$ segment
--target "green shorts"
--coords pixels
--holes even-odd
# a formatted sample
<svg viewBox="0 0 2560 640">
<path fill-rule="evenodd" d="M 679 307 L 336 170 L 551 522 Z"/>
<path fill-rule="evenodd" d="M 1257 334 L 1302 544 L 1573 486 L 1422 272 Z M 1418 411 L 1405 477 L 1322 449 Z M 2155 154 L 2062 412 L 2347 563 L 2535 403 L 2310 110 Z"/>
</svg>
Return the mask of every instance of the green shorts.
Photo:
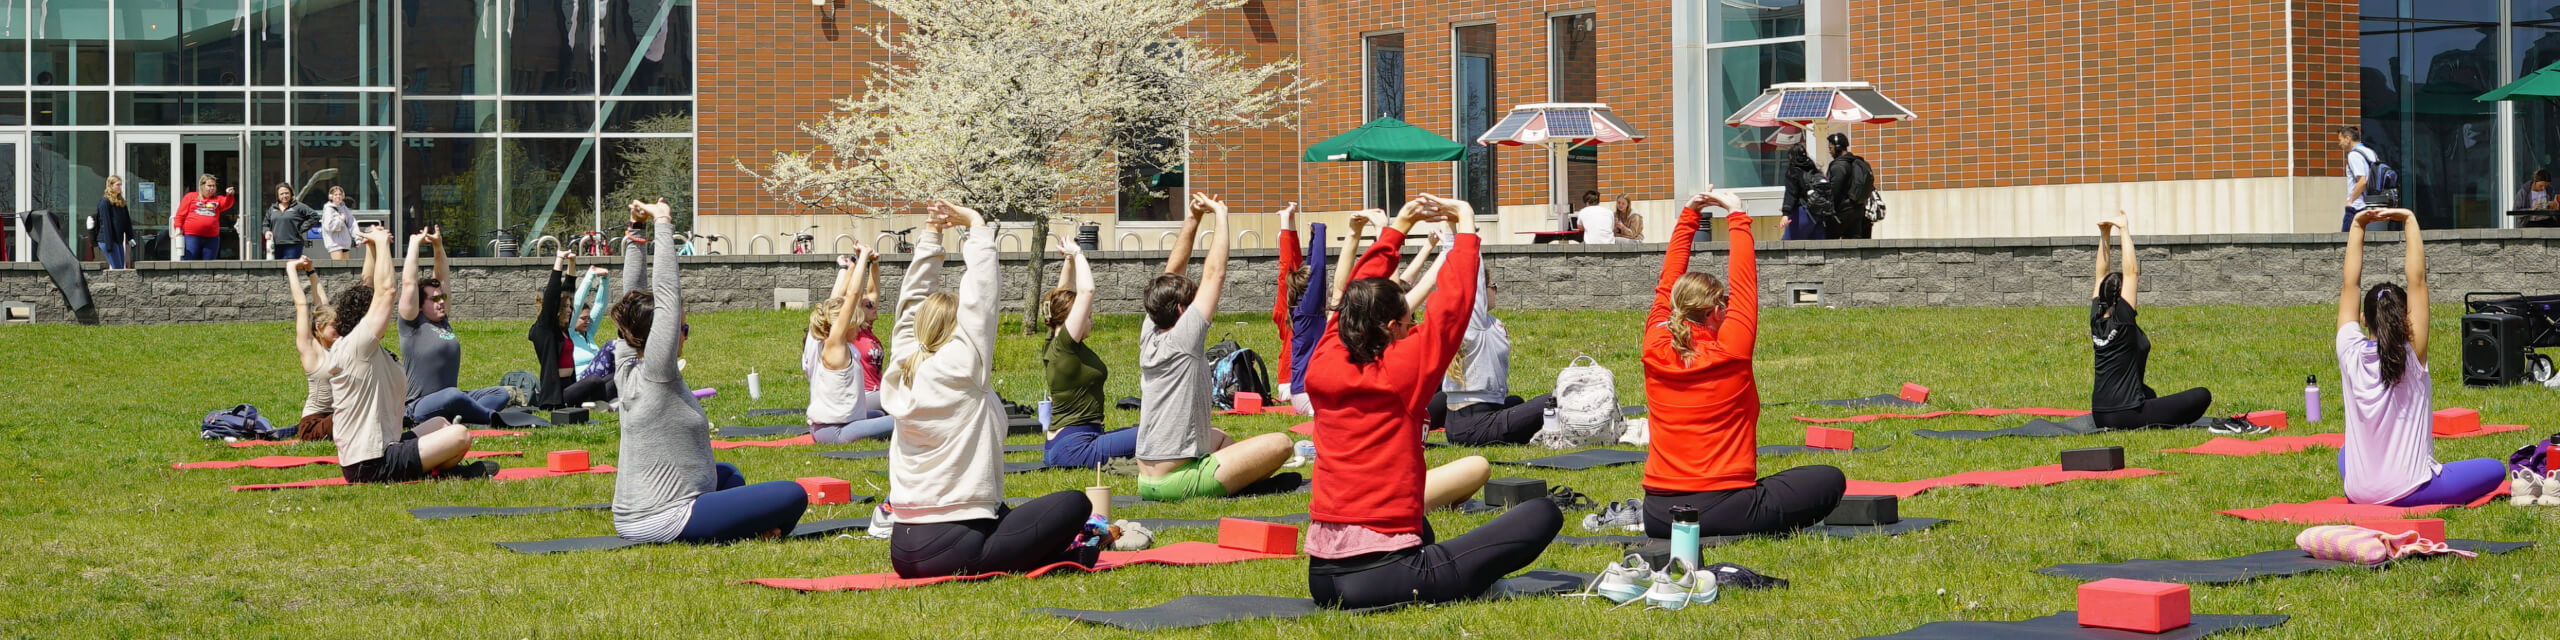
<svg viewBox="0 0 2560 640">
<path fill-rule="evenodd" d="M 1201 497 L 1225 497 L 1229 492 L 1215 476 L 1220 464 L 1214 455 L 1200 457 L 1168 474 L 1151 479 L 1142 477 L 1139 481 L 1139 495 L 1143 500 L 1168 502 Z"/>
</svg>

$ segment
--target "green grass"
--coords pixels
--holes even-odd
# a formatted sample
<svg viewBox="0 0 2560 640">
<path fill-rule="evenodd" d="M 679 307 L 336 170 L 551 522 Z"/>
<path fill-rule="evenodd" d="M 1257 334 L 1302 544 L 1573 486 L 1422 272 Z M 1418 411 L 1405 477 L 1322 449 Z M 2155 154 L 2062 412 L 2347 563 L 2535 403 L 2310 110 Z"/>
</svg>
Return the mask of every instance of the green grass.
<svg viewBox="0 0 2560 640">
<path fill-rule="evenodd" d="M 420 522 L 404 510 L 429 505 L 562 505 L 608 500 L 611 476 L 233 493 L 226 485 L 322 478 L 335 469 L 172 471 L 171 462 L 329 452 L 326 444 L 239 451 L 196 440 L 194 423 L 207 411 L 244 401 L 290 417 L 304 393 L 283 323 L 146 327 L 23 326 L 0 329 L 0 443 L 11 470 L 0 506 L 0 538 L 9 542 L 0 602 L 0 635 L 31 637 L 227 636 L 626 637 L 945 637 L 1132 636 L 1026 612 L 1030 607 L 1132 608 L 1191 594 L 1305 595 L 1302 560 L 1192 568 L 1142 567 L 1114 572 L 864 593 L 805 594 L 736 584 L 739 580 L 889 571 L 883 541 L 844 539 L 531 556 L 506 553 L 491 542 L 610 534 L 609 515 L 595 512 Z M 2300 526 L 2239 521 L 2213 511 L 2338 495 L 2329 452 L 2242 458 L 2153 453 L 2206 440 L 2201 432 L 2154 432 L 1962 443 L 1909 437 L 1912 428 L 2005 428 L 2025 418 L 1952 418 L 1857 425 L 1860 446 L 1892 445 L 1880 453 L 1765 458 L 1762 473 L 1802 464 L 1837 464 L 1855 479 L 1896 480 L 2051 463 L 2060 448 L 2123 444 L 2133 465 L 2171 471 L 2166 476 L 2021 489 L 1946 488 L 1906 501 L 1902 512 L 1957 522 L 1897 538 L 1759 540 L 1711 550 L 1710 561 L 1731 561 L 1795 582 L 1785 591 L 1729 592 L 1714 606 L 1673 613 L 1617 610 L 1586 600 L 1542 599 L 1215 626 L 1200 634 L 1239 637 L 1843 637 L 1892 632 L 1939 619 L 2018 620 L 2072 607 L 2074 581 L 2029 573 L 2053 563 L 2230 556 L 2289 546 Z M 1938 408 L 2084 405 L 2091 373 L 2078 308 L 1774 310 L 1765 319 L 1757 373 L 1767 402 L 1862 396 L 1914 381 L 1934 387 Z M 2422 561 L 2379 572 L 2345 571 L 2194 590 L 2197 613 L 2292 613 L 2286 627 L 2250 637 L 2526 637 L 2554 628 L 2548 550 L 2502 556 Z M 2211 385 L 2219 414 L 2271 408 L 2300 412 L 2300 380 L 2315 373 L 2335 391 L 2328 308 L 2149 308 L 2144 315 L 2155 342 L 2150 382 L 2164 391 Z M 773 424 L 741 418 L 747 408 L 801 406 L 806 388 L 796 375 L 801 313 L 727 312 L 694 318 L 687 379 L 723 392 L 707 404 L 717 425 Z M 1636 352 L 1640 315 L 1627 312 L 1505 312 L 1515 340 L 1515 390 L 1541 393 L 1571 356 L 1586 352 L 1615 370 L 1623 402 L 1643 401 Z M 2524 434 L 2438 442 L 2438 458 L 2497 456 L 2553 426 L 2560 395 L 2538 388 L 2475 389 L 2459 386 L 2450 307 L 2434 327 L 2437 404 L 2479 408 L 2490 422 L 2536 425 Z M 862 493 L 884 494 L 883 462 L 822 459 L 808 447 L 721 452 L 755 480 L 826 475 L 850 479 Z M 2457 537 L 2551 541 L 2560 511 L 2497 505 L 2442 514 Z M 463 322 L 467 381 L 486 384 L 527 358 L 521 322 Z M 616 427 L 609 420 L 483 443 L 529 454 L 508 466 L 535 465 L 544 451 L 584 448 L 613 463 Z M 1202 517 L 1300 512 L 1302 495 L 1121 508 L 1119 516 Z M 1112 361 L 1112 396 L 1136 395 L 1134 316 L 1103 320 L 1093 346 Z M 1007 337 L 1000 347 L 998 390 L 1015 399 L 1036 398 L 1043 383 L 1032 338 Z M 1579 472 L 1524 473 L 1610 500 L 1639 495 L 1637 466 Z M 1845 416 L 1845 410 L 1780 406 L 1763 415 L 1762 443 L 1800 443 L 1799 411 Z M 1092 483 L 1088 472 L 1049 471 L 1007 477 L 1010 495 L 1033 495 Z M 1267 315 L 1233 314 L 1213 333 L 1273 353 Z M 1611 549 L 1553 547 L 1534 566 L 1590 571 L 1616 555 Z M 1431 449 L 1434 464 L 1477 452 L 1498 460 L 1544 455 L 1529 448 Z M 1284 430 L 1294 417 L 1259 416 L 1218 421 L 1240 435 Z M 1435 528 L 1453 536 L 1492 517 L 1434 513 Z M 866 505 L 813 507 L 807 519 L 865 516 Z M 759 369 L 768 398 L 749 402 L 743 377 Z M 1211 529 L 1165 531 L 1165 541 L 1213 538 Z M 2338 430 L 2337 417 L 2290 434 Z M 1117 492 L 1134 493 L 1134 479 L 1110 477 Z"/>
</svg>

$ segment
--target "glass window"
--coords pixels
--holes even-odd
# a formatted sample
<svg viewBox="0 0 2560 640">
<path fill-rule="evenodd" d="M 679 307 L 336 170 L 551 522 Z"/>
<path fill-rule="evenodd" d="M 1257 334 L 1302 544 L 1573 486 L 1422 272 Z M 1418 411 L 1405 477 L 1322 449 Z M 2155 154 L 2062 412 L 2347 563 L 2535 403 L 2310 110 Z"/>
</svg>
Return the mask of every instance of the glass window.
<svg viewBox="0 0 2560 640">
<path fill-rule="evenodd" d="M 110 134 L 103 132 L 33 132 L 30 160 L 34 170 L 29 175 L 33 207 L 74 212 L 81 217 L 86 217 L 103 197 L 104 181 L 110 169 L 109 146 Z M 145 217 L 137 215 L 134 221 L 138 228 L 147 223 Z M 127 185 L 125 196 L 129 199 L 134 197 L 131 185 Z"/>
<path fill-rule="evenodd" d="M 416 133 L 478 133 L 495 132 L 497 123 L 497 109 L 495 101 L 483 100 L 405 100 L 405 120 L 401 130 Z"/>
<path fill-rule="evenodd" d="M 99 126 L 109 124 L 108 113 L 109 100 L 107 92 L 58 92 L 36 91 L 31 96 L 31 122 L 36 125 L 71 126 Z"/>
<path fill-rule="evenodd" d="M 375 92 L 323 92 L 305 91 L 297 93 L 294 104 L 295 124 L 303 126 L 327 125 L 332 126 L 382 126 L 390 123 L 389 109 L 392 99 L 391 94 Z M 440 104 L 453 104 L 453 101 L 441 101 Z"/>
<path fill-rule="evenodd" d="M 1502 107 L 1497 104 L 1496 82 L 1497 50 L 1498 43 L 1495 24 L 1458 27 L 1455 32 L 1458 66 L 1457 72 L 1456 135 L 1467 149 L 1458 176 L 1457 194 L 1479 211 L 1492 212 L 1497 211 L 1499 178 L 1497 168 L 1495 146 L 1481 144 L 1475 141 L 1499 119 Z"/>
<path fill-rule="evenodd" d="M 307 186 L 305 203 L 316 208 L 326 204 L 328 190 L 333 187 L 345 189 L 349 207 L 360 210 L 385 209 L 390 171 L 391 134 L 376 132 L 299 132 L 292 135 L 295 149 L 294 175 Z"/>
<path fill-rule="evenodd" d="M 1550 101 L 1568 103 L 1599 102 L 1596 87 L 1596 16 L 1586 15 L 1562 16 L 1550 19 Z M 1559 208 L 1567 211 L 1581 207 L 1579 194 L 1598 189 L 1598 147 L 1585 146 L 1569 149 L 1564 168 L 1566 187 L 1562 196 L 1566 200 Z"/>
<path fill-rule="evenodd" d="M 1365 99 L 1364 123 L 1380 117 L 1403 119 L 1405 92 L 1405 54 L 1403 34 L 1384 34 L 1368 37 L 1365 42 L 1366 60 L 1364 71 Z M 1403 163 L 1363 162 L 1366 207 L 1393 210 L 1405 200 L 1407 171 Z"/>
<path fill-rule="evenodd" d="M 250 10 L 247 27 L 251 34 L 251 84 L 266 86 L 282 86 L 286 84 L 286 66 L 288 21 L 287 6 L 290 0 L 247 0 Z"/>
<path fill-rule="evenodd" d="M 2534 202 L 2524 192 L 2535 171 L 2560 172 L 2560 103 L 2543 99 L 2511 100 L 2515 115 L 2512 135 L 2514 142 L 2513 170 L 2518 184 L 2509 189 L 2517 195 L 2510 206 L 2516 209 L 2531 208 Z M 2560 22 L 2555 22 L 2551 28 L 2517 27 L 2511 33 L 2517 77 L 2560 61 Z M 2520 20 L 2527 19 L 2524 3 L 2519 2 L 2514 15 Z M 2560 194 L 2560 187 L 2545 188 L 2546 197 Z"/>
<path fill-rule="evenodd" d="M 691 133 L 692 103 L 687 101 L 625 101 L 605 103 L 604 107 L 607 116 L 604 131 L 622 133 Z"/>
<path fill-rule="evenodd" d="M 27 109 L 27 94 L 19 91 L 0 91 L 0 126 L 22 126 L 28 124 Z"/>
<path fill-rule="evenodd" d="M 31 53 L 33 60 L 34 84 L 101 86 L 109 85 L 107 47 L 109 16 L 107 0 L 37 0 L 32 24 L 35 31 Z"/>
<path fill-rule="evenodd" d="M 1727 42 L 1806 35 L 1804 23 L 1805 9 L 1803 0 L 1755 0 L 1751 2 L 1703 2 L 1710 33 L 1722 42 Z"/>
<path fill-rule="evenodd" d="M 28 84 L 25 74 L 27 65 L 28 39 L 31 30 L 26 17 L 31 0 L 0 0 L 0 85 L 15 85 Z"/>
<path fill-rule="evenodd" d="M 573 101 L 510 101 L 505 103 L 504 130 L 510 132 L 541 132 L 570 133 L 591 132 L 594 126 L 595 103 L 587 100 Z"/>
<path fill-rule="evenodd" d="M 605 49 L 603 73 L 606 95 L 689 95 L 693 93 L 692 81 L 694 50 L 692 45 L 693 17 L 691 0 L 618 0 L 609 4 L 602 27 Z"/>
<path fill-rule="evenodd" d="M 693 189 L 694 171 L 693 140 L 686 138 L 626 138 L 605 140 L 602 170 L 605 192 L 604 203 L 626 203 L 632 200 L 650 200 L 663 196 L 671 206 L 681 225 L 689 229 L 694 210 Z"/>
<path fill-rule="evenodd" d="M 296 2 L 293 26 L 294 84 L 301 86 L 344 86 L 389 87 L 392 67 L 390 24 L 391 10 L 390 0 L 334 0 L 322 2 Z M 460 10 L 475 3 L 467 0 L 447 0 L 439 4 L 462 5 L 439 10 Z M 449 30 L 430 33 L 412 32 L 412 37 L 449 34 Z M 434 43 L 445 46 L 472 41 L 467 39 Z M 468 93 L 461 90 L 443 93 Z"/>
<path fill-rule="evenodd" d="M 507 140 L 506 179 L 507 196 L 505 202 L 508 226 L 525 226 L 529 237 L 564 234 L 573 229 L 581 230 L 594 228 L 597 213 L 593 205 L 596 195 L 595 168 L 598 162 L 597 141 L 592 138 L 519 138 Z"/>
<path fill-rule="evenodd" d="M 400 184 L 404 204 L 398 237 L 429 225 L 444 225 L 447 236 L 458 240 L 484 237 L 501 223 L 497 205 L 498 159 L 494 152 L 497 140 L 477 138 L 408 138 L 404 140 Z M 448 242 L 448 248 L 469 256 L 471 242 Z"/>
<path fill-rule="evenodd" d="M 239 125 L 247 124 L 245 94 L 239 91 L 215 92 L 124 92 L 116 94 L 118 124 L 132 126 Z"/>
<path fill-rule="evenodd" d="M 236 23 L 242 18 L 239 0 L 115 0 L 116 83 L 131 85 L 239 86 L 245 83 L 244 48 L 251 44 Z"/>
<path fill-rule="evenodd" d="M 280 91 L 261 91 L 251 93 L 251 111 L 255 126 L 281 126 L 286 124 L 286 108 L 285 93 Z"/>
<path fill-rule="evenodd" d="M 584 0 L 510 0 L 506 31 L 508 73 L 503 93 L 523 95 L 591 95 L 595 92 L 593 16 L 586 13 L 593 10 L 594 3 Z"/>
<path fill-rule="evenodd" d="M 249 170 L 256 180 L 240 186 L 239 200 L 243 208 L 250 211 L 262 211 L 275 205 L 274 187 L 280 183 L 288 183 L 297 189 L 304 187 L 303 178 L 292 173 L 293 167 L 287 164 L 288 149 L 285 131 L 259 131 L 248 133 L 255 165 Z M 259 255 L 265 255 L 262 247 Z"/>
<path fill-rule="evenodd" d="M 497 92 L 497 37 L 504 26 L 491 9 L 492 0 L 401 0 L 402 70 L 406 92 L 411 95 L 489 95 Z"/>
<path fill-rule="evenodd" d="M 1770 84 L 1805 80 L 1804 42 L 1782 42 L 1771 44 L 1707 49 L 1705 66 L 1710 78 L 1708 114 L 1731 114 L 1756 97 Z M 1755 150 L 1752 145 L 1765 139 L 1773 131 L 1763 128 L 1713 126 L 1714 141 L 1709 150 L 1712 182 L 1720 188 L 1773 187 L 1783 186 L 1784 154 Z M 1723 116 L 1717 115 L 1714 120 L 1720 123 Z"/>
<path fill-rule="evenodd" d="M 2520 185 L 2497 185 L 2495 104 L 2471 100 L 2498 85 L 2496 23 L 2412 22 L 2368 17 L 2362 21 L 2360 49 L 2362 86 L 2360 123 L 2369 146 L 2403 175 L 2402 201 L 2430 228 L 2499 226 L 2503 212 L 2497 208 L 2501 191 Z M 2344 181 L 2346 152 L 2338 151 L 2335 173 Z"/>
</svg>

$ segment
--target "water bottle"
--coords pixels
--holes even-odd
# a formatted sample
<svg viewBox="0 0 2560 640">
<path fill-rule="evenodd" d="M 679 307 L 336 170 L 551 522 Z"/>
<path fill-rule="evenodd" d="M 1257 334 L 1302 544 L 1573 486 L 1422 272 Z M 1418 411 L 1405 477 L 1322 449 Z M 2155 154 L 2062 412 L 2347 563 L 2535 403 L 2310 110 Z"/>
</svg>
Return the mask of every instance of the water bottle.
<svg viewBox="0 0 2560 640">
<path fill-rule="evenodd" d="M 1670 511 L 1673 519 L 1671 530 L 1671 550 L 1674 557 L 1687 560 L 1690 567 L 1704 566 L 1701 560 L 1699 513 L 1696 508 L 1685 506 L 1673 506 Z"/>
<path fill-rule="evenodd" d="M 2321 421 L 2321 408 L 2320 391 L 2314 375 L 2306 377 L 2305 400 L 2306 405 L 2305 412 L 2307 423 L 2317 423 Z"/>
<path fill-rule="evenodd" d="M 1052 422 L 1052 412 L 1053 404 L 1051 398 L 1045 397 L 1036 404 L 1038 421 L 1044 432 L 1051 430 Z"/>
<path fill-rule="evenodd" d="M 747 385 L 749 389 L 751 400 L 761 400 L 760 381 L 760 377 L 757 371 L 751 367 L 751 371 L 747 379 Z"/>
<path fill-rule="evenodd" d="M 1317 456 L 1316 448 L 1312 440 L 1298 441 L 1295 445 L 1295 452 L 1298 457 L 1302 458 L 1311 464 Z"/>
<path fill-rule="evenodd" d="M 1558 415 L 1554 407 L 1551 406 L 1543 410 L 1543 420 L 1541 430 L 1542 433 L 1552 433 L 1560 430 L 1560 425 Z"/>
</svg>

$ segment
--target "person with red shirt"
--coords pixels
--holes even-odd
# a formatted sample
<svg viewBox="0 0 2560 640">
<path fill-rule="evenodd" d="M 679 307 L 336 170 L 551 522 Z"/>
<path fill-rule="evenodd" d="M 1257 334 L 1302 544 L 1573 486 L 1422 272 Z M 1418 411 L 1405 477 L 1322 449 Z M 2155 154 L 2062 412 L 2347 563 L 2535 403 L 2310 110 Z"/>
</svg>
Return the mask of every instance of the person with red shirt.
<svg viewBox="0 0 2560 640">
<path fill-rule="evenodd" d="M 235 203 L 234 189 L 219 189 L 218 177 L 208 173 L 200 176 L 197 190 L 183 195 L 173 210 L 170 226 L 183 236 L 182 252 L 178 260 L 212 260 L 218 258 L 222 214 L 231 210 Z"/>
<path fill-rule="evenodd" d="M 1373 247 L 1359 258 L 1338 312 L 1313 351 L 1304 373 L 1314 410 L 1314 436 L 1324 454 L 1316 459 L 1309 537 L 1309 590 L 1315 602 L 1326 607 L 1360 608 L 1415 602 L 1449 602 L 1477 597 L 1498 579 L 1535 561 L 1562 528 L 1562 512 L 1549 498 L 1517 504 L 1493 521 L 1466 534 L 1436 544 L 1423 510 L 1441 497 L 1423 456 L 1424 402 L 1434 393 L 1462 338 L 1474 306 L 1480 242 L 1468 203 L 1425 195 L 1407 204 Z M 1401 287 L 1388 278 L 1399 260 L 1398 250 L 1412 224 L 1435 220 L 1450 221 L 1458 232 L 1421 326 L 1414 325 Z"/>
<path fill-rule="evenodd" d="M 1685 506 L 1698 509 L 1701 535 L 1733 535 L 1787 531 L 1814 525 L 1836 507 L 1845 490 L 1845 476 L 1833 466 L 1804 466 L 1756 479 L 1756 429 L 1762 406 L 1752 367 L 1758 317 L 1758 288 L 1751 222 L 1735 195 L 1712 188 L 1689 199 L 1673 229 L 1643 336 L 1642 358 L 1649 415 L 1650 454 L 1644 468 L 1644 527 L 1648 537 L 1669 538 L 1672 507 Z M 1695 236 L 1708 206 L 1725 207 L 1730 244 L 1726 282 L 1720 283 L 1711 275 L 1688 271 Z"/>
</svg>

